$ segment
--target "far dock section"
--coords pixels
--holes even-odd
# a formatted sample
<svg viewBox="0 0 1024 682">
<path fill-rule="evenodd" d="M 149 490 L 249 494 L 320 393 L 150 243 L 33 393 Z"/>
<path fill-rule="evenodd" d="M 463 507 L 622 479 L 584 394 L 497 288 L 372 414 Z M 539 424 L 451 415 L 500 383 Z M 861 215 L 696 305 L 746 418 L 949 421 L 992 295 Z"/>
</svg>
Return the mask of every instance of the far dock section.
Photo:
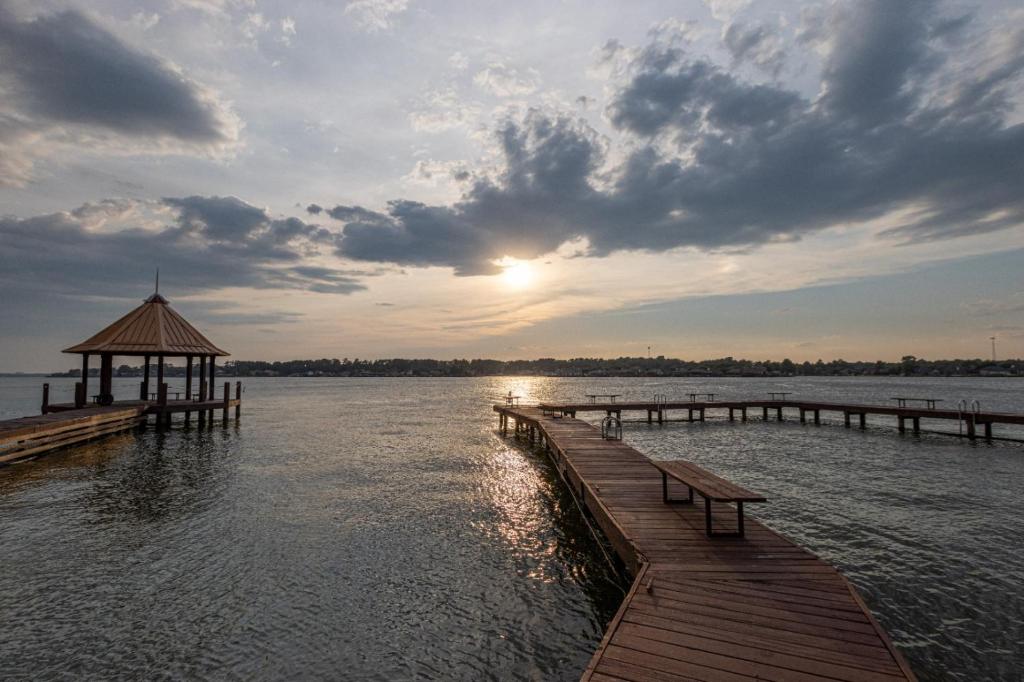
<svg viewBox="0 0 1024 682">
<path fill-rule="evenodd" d="M 893 398 L 897 405 L 879 405 L 792 400 L 787 398 L 788 393 L 771 393 L 768 400 L 716 401 L 713 394 L 692 394 L 690 401 L 667 401 L 660 397 L 656 400 L 627 402 L 542 403 L 539 407 L 546 413 L 573 416 L 580 412 L 603 412 L 621 418 L 623 412 L 644 412 L 648 423 L 663 423 L 669 420 L 669 411 L 686 413 L 686 421 L 704 421 L 708 411 L 717 410 L 727 414 L 730 421 L 738 419 L 746 422 L 750 411 L 767 421 L 772 416 L 781 422 L 785 419 L 785 410 L 796 412 L 801 423 L 810 421 L 819 426 L 822 413 L 842 414 L 845 427 L 851 427 L 855 419 L 860 428 L 866 428 L 868 415 L 883 415 L 895 417 L 898 430 L 905 433 L 908 421 L 914 433 L 921 433 L 921 419 L 940 420 L 953 423 L 960 435 L 973 440 L 979 436 L 979 428 L 986 439 L 993 439 L 993 426 L 997 424 L 1024 425 L 1024 414 L 1018 414 L 982 411 L 977 403 L 969 404 L 961 400 L 956 409 L 940 409 L 935 406 L 942 400 L 927 398 Z M 711 398 L 703 400 L 694 399 L 700 396 Z"/>
<path fill-rule="evenodd" d="M 74 403 L 60 404 L 46 404 L 47 390 L 44 384 L 43 415 L 0 421 L 0 464 L 13 462 L 144 426 L 151 415 L 157 427 L 170 426 L 172 414 L 183 414 L 187 425 L 192 414 L 196 414 L 199 427 L 215 424 L 216 415 L 220 413 L 223 424 L 227 425 L 232 409 L 236 420 L 240 417 L 241 401 L 241 383 L 236 381 L 232 399 L 229 383 L 224 383 L 224 398 L 212 400 L 117 401 L 108 406 L 76 407 Z M 160 396 L 167 394 L 164 388 Z"/>
<path fill-rule="evenodd" d="M 127 406 L 113 406 L 92 408 L 0 421 L 0 464 L 39 455 L 56 449 L 80 444 L 87 441 L 130 430 L 140 425 L 144 418 L 144 408 L 140 405 Z"/>
<path fill-rule="evenodd" d="M 693 489 L 712 498 L 749 499 L 746 491 L 693 465 L 668 468 L 668 478 L 646 456 L 618 440 L 605 439 L 598 428 L 549 408 L 496 405 L 501 432 L 507 435 L 511 421 L 516 434 L 544 447 L 564 481 L 602 531 L 635 581 L 581 679 L 595 682 L 665 680 L 828 680 L 869 681 L 914 680 L 914 675 L 852 587 L 832 566 L 751 518 L 742 525 L 742 508 L 714 501 L 692 505 Z M 631 409 L 629 403 L 612 403 L 608 410 Z M 711 519 L 719 532 L 709 535 Z"/>
</svg>

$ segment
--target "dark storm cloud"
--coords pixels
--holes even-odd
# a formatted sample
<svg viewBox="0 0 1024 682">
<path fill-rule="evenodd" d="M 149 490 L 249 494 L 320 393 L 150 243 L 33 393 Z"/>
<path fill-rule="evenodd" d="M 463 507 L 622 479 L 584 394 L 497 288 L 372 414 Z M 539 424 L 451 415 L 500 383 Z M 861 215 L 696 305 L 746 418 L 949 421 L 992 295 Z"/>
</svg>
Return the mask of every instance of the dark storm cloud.
<svg viewBox="0 0 1024 682">
<path fill-rule="evenodd" d="M 194 143 L 214 143 L 228 141 L 234 133 L 219 106 L 205 95 L 197 85 L 155 57 L 131 47 L 81 13 L 71 10 L 41 16 L 22 22 L 0 7 L 0 71 L 13 86 L 5 95 L 9 103 L 16 97 L 22 114 L 51 121 L 104 128 L 122 135 L 167 137 Z"/>
<path fill-rule="evenodd" d="M 171 210 L 170 224 L 154 229 L 123 227 L 137 220 L 142 207 L 126 202 L 99 202 L 71 212 L 43 215 L 25 219 L 0 218 L 0 287 L 16 296 L 70 296 L 137 297 L 146 293 L 155 268 L 159 266 L 168 292 L 189 294 L 228 287 L 283 288 L 346 294 L 366 288 L 360 282 L 361 273 L 306 265 L 305 258 L 311 251 L 333 243 L 332 233 L 294 218 L 274 219 L 264 211 L 233 197 L 194 197 L 163 199 L 164 211 Z M 92 229 L 89 224 L 101 213 L 118 222 L 118 229 Z"/>
<path fill-rule="evenodd" d="M 750 84 L 669 42 L 657 41 L 632 54 L 607 110 L 612 125 L 634 139 L 626 158 L 607 170 L 606 142 L 582 120 L 533 111 L 521 121 L 507 122 L 498 131 L 505 171 L 496 179 L 477 179 L 461 201 L 446 207 L 394 200 L 383 213 L 352 206 L 336 206 L 328 214 L 345 224 L 337 251 L 350 258 L 420 266 L 446 265 L 465 275 L 495 272 L 493 258 L 537 256 L 584 236 L 597 256 L 623 249 L 646 249 L 746 247 L 776 240 L 787 240 L 831 226 L 881 217 L 902 209 L 903 220 L 888 233 L 909 240 L 943 239 L 1024 224 L 1024 125 L 1008 124 L 1012 90 L 1024 70 L 1024 31 L 1000 37 L 1011 46 L 980 60 L 977 53 L 989 45 L 964 43 L 965 20 L 944 18 L 932 1 L 897 3 L 878 1 L 839 5 L 804 32 L 803 40 L 832 46 L 823 63 L 823 96 L 815 102 L 779 85 Z"/>
</svg>

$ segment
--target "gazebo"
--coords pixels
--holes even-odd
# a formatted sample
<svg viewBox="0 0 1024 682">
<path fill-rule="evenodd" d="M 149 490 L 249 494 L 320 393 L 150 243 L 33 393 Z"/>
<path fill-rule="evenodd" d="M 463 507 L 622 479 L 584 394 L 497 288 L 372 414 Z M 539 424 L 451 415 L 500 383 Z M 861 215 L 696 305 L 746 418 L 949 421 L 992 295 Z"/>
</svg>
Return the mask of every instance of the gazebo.
<svg viewBox="0 0 1024 682">
<path fill-rule="evenodd" d="M 92 397 L 95 404 L 110 405 L 114 400 L 112 392 L 113 358 L 119 356 L 143 357 L 145 368 L 139 398 L 144 401 L 156 399 L 167 400 L 158 394 L 164 384 L 164 359 L 170 357 L 182 357 L 186 359 L 186 399 L 201 401 L 214 398 L 214 380 L 216 357 L 230 355 L 215 345 L 173 309 L 157 289 L 143 304 L 90 338 L 62 352 L 82 355 L 82 379 L 76 390 L 75 407 L 84 407 L 89 401 L 88 385 L 90 355 L 100 355 L 100 391 Z M 157 363 L 157 393 L 151 394 L 149 388 L 150 362 L 155 355 Z M 199 392 L 193 397 L 192 385 L 193 364 L 197 359 L 199 363 Z"/>
</svg>

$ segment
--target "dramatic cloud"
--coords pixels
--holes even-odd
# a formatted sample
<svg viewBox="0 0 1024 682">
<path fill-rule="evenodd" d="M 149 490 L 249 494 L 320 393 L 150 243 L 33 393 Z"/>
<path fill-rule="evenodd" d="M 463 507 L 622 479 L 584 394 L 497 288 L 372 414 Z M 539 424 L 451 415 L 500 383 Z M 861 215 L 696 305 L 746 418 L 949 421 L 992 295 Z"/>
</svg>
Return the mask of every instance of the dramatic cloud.
<svg viewBox="0 0 1024 682">
<path fill-rule="evenodd" d="M 33 133 L 80 144 L 97 143 L 108 136 L 129 140 L 141 149 L 150 151 L 191 149 L 208 151 L 230 145 L 238 139 L 239 121 L 213 94 L 161 59 L 133 48 L 79 12 L 69 10 L 21 21 L 0 7 L 0 149 L 7 160 L 0 166 L 0 184 L 23 184 L 34 160 L 41 150 L 33 148 Z"/>
<path fill-rule="evenodd" d="M 505 256 L 533 258 L 572 240 L 585 239 L 593 256 L 629 249 L 661 251 L 679 247 L 717 249 L 793 239 L 829 227 L 886 218 L 891 226 L 888 235 L 907 240 L 935 240 L 1024 225 L 1024 126 L 1012 122 L 1013 92 L 1024 71 L 1024 31 L 1018 28 L 976 43 L 965 38 L 966 20 L 945 18 L 934 1 L 914 0 L 899 4 L 877 0 L 834 6 L 803 39 L 825 46 L 820 97 L 813 100 L 783 86 L 744 82 L 707 59 L 692 56 L 675 41 L 657 40 L 639 50 L 615 49 L 608 59 L 625 59 L 607 109 L 607 118 L 628 143 L 612 158 L 606 141 L 583 120 L 535 110 L 497 130 L 505 168 L 497 177 L 478 177 L 460 201 L 450 206 L 431 206 L 404 200 L 392 201 L 384 213 L 340 205 L 328 213 L 345 224 L 338 252 L 351 258 L 422 266 L 449 265 L 462 275 L 496 272 L 495 260 Z M 738 55 L 755 60 L 764 36 L 736 41 Z"/>
<path fill-rule="evenodd" d="M 762 23 L 731 22 L 723 28 L 723 41 L 736 63 L 749 62 L 777 77 L 784 64 L 786 53 L 782 46 L 782 41 L 776 30 Z"/>
<path fill-rule="evenodd" d="M 158 265 L 177 293 L 193 293 L 232 287 L 300 289 L 326 293 L 347 294 L 364 288 L 358 277 L 368 274 L 310 265 L 307 258 L 332 245 L 335 236 L 329 231 L 294 218 L 277 219 L 237 198 L 192 196 L 151 202 L 112 200 L 83 205 L 76 210 L 21 219 L 0 217 L 0 284 L 6 292 L 24 292 L 25 296 L 46 295 L 124 297 L 149 280 Z"/>
</svg>

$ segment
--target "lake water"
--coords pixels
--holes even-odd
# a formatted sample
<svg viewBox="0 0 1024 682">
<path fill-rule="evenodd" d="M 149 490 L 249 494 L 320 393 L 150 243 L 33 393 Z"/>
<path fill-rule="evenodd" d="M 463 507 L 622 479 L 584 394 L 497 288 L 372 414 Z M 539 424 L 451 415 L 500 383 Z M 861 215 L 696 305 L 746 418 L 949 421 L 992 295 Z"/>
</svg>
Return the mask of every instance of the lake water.
<svg viewBox="0 0 1024 682">
<path fill-rule="evenodd" d="M 497 435 L 490 403 L 510 390 L 528 400 L 579 400 L 587 392 L 616 392 L 635 399 L 713 390 L 721 399 L 763 396 L 769 390 L 793 391 L 795 398 L 884 402 L 893 394 L 981 400 L 984 409 L 1024 412 L 1024 381 L 1016 379 L 619 379 L 485 378 L 477 379 L 246 379 L 241 423 L 210 429 L 148 430 L 0 469 L 0 623 L 0 678 L 333 679 L 576 679 L 588 661 L 627 586 L 610 567 L 545 458 Z M 935 434 L 898 435 L 891 420 L 872 420 L 867 430 L 716 419 L 695 424 L 626 423 L 625 438 L 643 452 L 659 458 L 686 457 L 769 496 L 749 512 L 835 564 L 850 578 L 923 680 L 1019 680 L 1024 663 L 1024 536 L 1018 510 L 1024 477 L 1024 447 L 1017 442 L 973 443 Z M 42 378 L 0 378 L 0 419 L 37 412 Z M 73 380 L 51 379 L 53 402 L 70 399 Z M 137 380 L 115 380 L 115 394 L 137 394 Z M 997 425 L 996 435 L 1023 435 Z"/>
</svg>

